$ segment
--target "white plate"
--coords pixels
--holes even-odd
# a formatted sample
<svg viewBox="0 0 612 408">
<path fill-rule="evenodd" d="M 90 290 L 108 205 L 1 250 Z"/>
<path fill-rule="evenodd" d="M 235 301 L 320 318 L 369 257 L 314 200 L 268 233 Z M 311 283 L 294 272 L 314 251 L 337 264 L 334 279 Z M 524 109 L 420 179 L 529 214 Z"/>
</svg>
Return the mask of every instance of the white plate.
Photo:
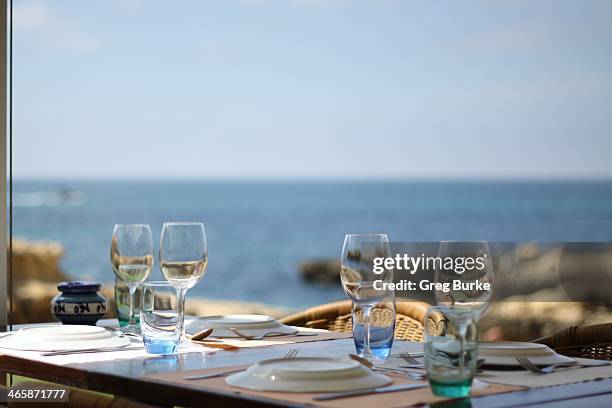
<svg viewBox="0 0 612 408">
<path fill-rule="evenodd" d="M 274 359 L 262 361 L 251 366 L 245 371 L 227 377 L 226 381 L 229 385 L 259 391 L 298 392 L 330 392 L 354 390 L 388 385 L 393 381 L 387 376 L 374 372 L 356 361 L 347 358 L 300 357 L 291 359 Z"/>
<path fill-rule="evenodd" d="M 555 352 L 547 346 L 542 344 L 522 342 L 500 341 L 496 342 L 479 342 L 478 352 L 478 356 L 485 359 L 485 365 L 520 366 L 514 357 L 521 356 L 526 357 L 536 365 L 547 365 L 561 363 L 570 363 L 575 361 L 574 359 L 560 355 Z"/>
<path fill-rule="evenodd" d="M 514 356 L 523 355 L 527 356 L 532 355 L 544 355 L 552 353 L 552 350 L 547 347 L 546 345 L 537 343 L 506 341 L 481 341 L 478 345 L 481 353 L 485 353 L 489 355 L 509 355 Z"/>
<path fill-rule="evenodd" d="M 210 337 L 225 337 L 238 338 L 239 336 L 232 332 L 229 328 L 234 328 L 247 335 L 260 335 L 272 332 L 278 332 L 281 334 L 275 334 L 270 336 L 276 336 L 286 334 L 294 334 L 298 332 L 296 328 L 284 325 L 277 320 L 269 316 L 261 315 L 233 314 L 231 315 L 204 317 L 196 319 L 187 325 L 186 330 L 187 334 L 194 334 L 203 330 L 211 328 L 215 329 Z"/>
<path fill-rule="evenodd" d="M 51 351 L 89 349 L 112 347 L 124 347 L 130 345 L 130 340 L 126 337 L 120 337 L 112 333 L 101 327 L 81 325 L 50 325 L 42 326 L 27 327 L 16 331 L 9 335 L 0 338 L 0 348 L 4 348 L 20 350 L 43 351 Z"/>
</svg>

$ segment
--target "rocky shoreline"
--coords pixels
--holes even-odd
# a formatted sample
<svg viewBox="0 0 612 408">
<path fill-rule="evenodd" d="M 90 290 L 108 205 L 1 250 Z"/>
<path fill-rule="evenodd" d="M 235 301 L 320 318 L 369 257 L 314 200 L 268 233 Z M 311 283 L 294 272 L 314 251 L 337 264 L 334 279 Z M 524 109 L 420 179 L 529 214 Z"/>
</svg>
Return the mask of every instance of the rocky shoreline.
<svg viewBox="0 0 612 408">
<path fill-rule="evenodd" d="M 64 254 L 63 248 L 55 242 L 35 242 L 20 240 L 13 240 L 13 305 L 12 324 L 47 322 L 55 320 L 50 311 L 51 300 L 58 294 L 57 283 L 72 279 L 61 270 L 60 261 Z M 188 297 L 186 301 L 186 313 L 198 316 L 228 314 L 233 313 L 264 314 L 279 318 L 292 313 L 293 309 L 252 302 L 247 302 L 228 300 L 217 300 Z M 116 311 L 114 301 L 114 283 L 102 283 L 101 293 L 107 299 L 108 305 L 106 318 L 116 317 Z"/>
</svg>

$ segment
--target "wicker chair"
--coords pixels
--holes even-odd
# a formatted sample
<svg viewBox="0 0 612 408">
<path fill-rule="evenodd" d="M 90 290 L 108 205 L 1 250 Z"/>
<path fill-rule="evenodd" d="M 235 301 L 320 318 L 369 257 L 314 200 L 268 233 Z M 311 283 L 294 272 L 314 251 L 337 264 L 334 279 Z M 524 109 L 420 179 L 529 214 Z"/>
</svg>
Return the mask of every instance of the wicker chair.
<svg viewBox="0 0 612 408">
<path fill-rule="evenodd" d="M 316 306 L 286 317 L 281 320 L 284 324 L 301 327 L 320 328 L 338 332 L 352 332 L 352 302 L 347 300 Z M 429 305 L 423 302 L 404 300 L 398 300 L 396 304 L 396 315 L 395 338 L 400 340 L 423 341 L 424 319 Z M 444 334 L 446 327 L 446 321 L 443 315 L 437 314 L 432 316 L 432 324 L 428 327 L 433 327 L 436 335 Z M 388 309 L 379 309 L 380 313 L 375 309 L 372 315 L 374 321 L 389 318 L 390 314 Z"/>
<path fill-rule="evenodd" d="M 534 340 L 534 342 L 545 344 L 560 354 L 572 357 L 578 357 L 595 359 L 612 360 L 612 323 L 601 324 L 581 327 L 574 326 L 556 331 L 552 335 Z"/>
</svg>

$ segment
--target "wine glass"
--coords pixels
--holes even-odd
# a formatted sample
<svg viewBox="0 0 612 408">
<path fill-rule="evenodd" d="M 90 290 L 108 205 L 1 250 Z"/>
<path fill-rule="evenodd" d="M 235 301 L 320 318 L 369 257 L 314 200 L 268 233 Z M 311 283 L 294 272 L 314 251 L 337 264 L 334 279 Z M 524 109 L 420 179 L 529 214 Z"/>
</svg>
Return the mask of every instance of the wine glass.
<svg viewBox="0 0 612 408">
<path fill-rule="evenodd" d="M 130 296 L 129 307 L 129 321 L 121 330 L 126 333 L 140 333 L 140 328 L 138 323 L 136 322 L 134 310 L 135 306 L 135 293 L 139 285 L 143 283 L 149 275 L 154 264 L 152 235 L 149 225 L 137 224 L 122 225 L 118 224 L 114 228 L 111 242 L 110 257 L 113 269 L 117 277 L 126 283 L 128 287 Z"/>
<path fill-rule="evenodd" d="M 493 263 L 487 241 L 473 241 L 469 242 L 453 241 L 441 241 L 437 255 L 440 260 L 436 265 L 435 274 L 435 282 L 447 287 L 442 290 L 436 289 L 435 294 L 438 305 L 445 307 L 451 316 L 460 316 L 465 311 L 472 311 L 476 321 L 483 315 L 488 306 L 493 290 Z"/>
<path fill-rule="evenodd" d="M 391 282 L 393 271 L 385 269 L 380 275 L 373 272 L 374 258 L 385 258 L 390 257 L 390 247 L 386 234 L 346 234 L 341 259 L 341 279 L 344 290 L 348 297 L 362 310 L 363 316 L 365 338 L 361 355 L 366 358 L 376 358 L 370 347 L 370 320 L 372 308 L 384 300 L 389 293 L 385 290 L 379 290 L 375 288 L 374 281 Z"/>
<path fill-rule="evenodd" d="M 159 254 L 160 268 L 167 281 L 174 285 L 177 291 L 179 306 L 179 323 L 181 327 L 181 343 L 185 343 L 184 311 L 186 292 L 200 281 L 206 272 L 208 259 L 207 243 L 204 226 L 201 222 L 169 222 L 163 224 Z"/>
</svg>

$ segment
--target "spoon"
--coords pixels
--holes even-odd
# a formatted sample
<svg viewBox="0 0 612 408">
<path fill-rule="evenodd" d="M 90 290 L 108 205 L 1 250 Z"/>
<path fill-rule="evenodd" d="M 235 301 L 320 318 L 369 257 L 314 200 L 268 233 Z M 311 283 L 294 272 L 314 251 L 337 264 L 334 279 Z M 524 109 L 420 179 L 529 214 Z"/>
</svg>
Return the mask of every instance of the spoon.
<svg viewBox="0 0 612 408">
<path fill-rule="evenodd" d="M 208 337 L 212 334 L 214 330 L 213 328 L 209 328 L 201 331 L 195 334 L 190 337 L 191 340 L 201 340 Z"/>
</svg>

